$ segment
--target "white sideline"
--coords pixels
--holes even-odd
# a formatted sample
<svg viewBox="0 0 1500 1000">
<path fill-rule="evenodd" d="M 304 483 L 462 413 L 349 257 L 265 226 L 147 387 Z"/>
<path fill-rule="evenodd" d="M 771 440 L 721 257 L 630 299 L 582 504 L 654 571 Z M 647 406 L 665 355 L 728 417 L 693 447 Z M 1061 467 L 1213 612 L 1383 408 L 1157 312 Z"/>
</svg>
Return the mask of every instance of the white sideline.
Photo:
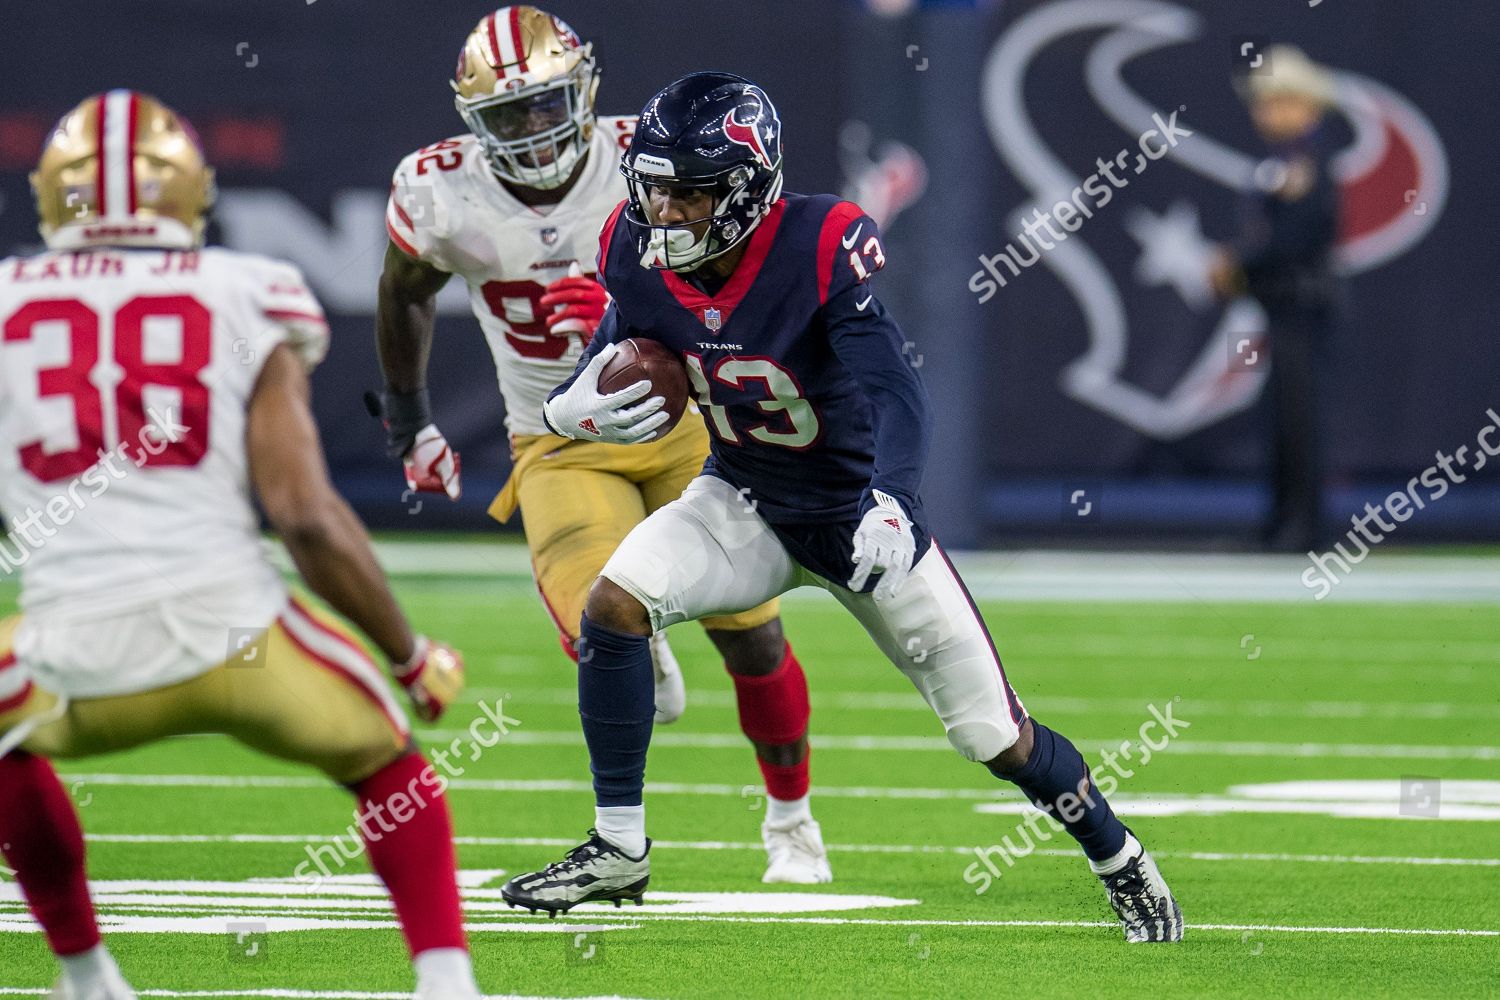
<svg viewBox="0 0 1500 1000">
<path fill-rule="evenodd" d="M 1500 858 L 1470 858 L 1446 857 L 1175 851 L 1152 851 L 1154 857 L 1212 862 L 1276 862 L 1332 864 L 1382 864 L 1423 866 L 1500 867 Z M 85 836 L 89 842 L 130 845 L 215 844 L 243 845 L 332 843 L 337 838 L 332 835 L 253 834 L 197 835 L 151 834 L 91 834 Z M 829 852 L 902 855 L 919 854 L 945 854 L 972 855 L 974 845 L 843 844 L 827 843 Z M 453 839 L 460 846 L 499 847 L 574 847 L 578 838 L 457 836 Z M 764 848 L 760 842 L 653 840 L 653 848 L 671 850 L 734 851 L 762 852 Z M 1036 849 L 1032 855 L 1081 858 L 1081 851 L 1062 849 Z"/>
</svg>

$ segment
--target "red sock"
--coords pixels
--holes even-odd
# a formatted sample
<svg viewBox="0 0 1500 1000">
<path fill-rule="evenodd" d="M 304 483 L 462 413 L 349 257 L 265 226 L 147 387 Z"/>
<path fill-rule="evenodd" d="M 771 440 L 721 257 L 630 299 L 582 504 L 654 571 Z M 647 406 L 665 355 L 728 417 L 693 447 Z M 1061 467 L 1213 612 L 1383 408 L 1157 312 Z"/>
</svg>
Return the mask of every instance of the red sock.
<svg viewBox="0 0 1500 1000">
<path fill-rule="evenodd" d="M 55 955 L 64 956 L 78 955 L 101 943 L 87 884 L 84 837 L 74 807 L 49 761 L 21 751 L 15 751 L 0 759 L 0 847 Z"/>
<path fill-rule="evenodd" d="M 410 951 L 413 956 L 435 948 L 466 948 L 451 822 L 445 796 L 446 782 L 431 767 L 421 753 L 414 752 L 395 761 L 353 788 L 359 802 L 358 819 L 371 865 L 389 890 Z"/>
<path fill-rule="evenodd" d="M 756 743 L 777 746 L 799 743 L 806 734 L 810 715 L 809 697 L 805 675 L 788 643 L 782 662 L 774 672 L 763 676 L 746 676 L 731 674 L 735 686 L 742 729 L 746 736 Z M 809 792 L 809 753 L 800 762 L 790 765 L 778 765 L 758 760 L 768 792 L 773 798 L 785 801 L 800 799 Z"/>
<path fill-rule="evenodd" d="M 782 801 L 794 801 L 802 798 L 808 794 L 810 786 L 810 748 L 801 761 L 792 765 L 778 765 L 757 759 L 769 796 Z"/>
</svg>

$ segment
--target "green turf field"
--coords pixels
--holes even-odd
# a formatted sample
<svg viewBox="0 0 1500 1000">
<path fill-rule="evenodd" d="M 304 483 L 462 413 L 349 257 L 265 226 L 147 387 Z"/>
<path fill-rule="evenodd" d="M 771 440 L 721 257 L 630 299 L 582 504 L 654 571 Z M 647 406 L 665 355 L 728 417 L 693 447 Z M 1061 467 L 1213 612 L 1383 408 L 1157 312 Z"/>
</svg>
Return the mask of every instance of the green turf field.
<svg viewBox="0 0 1500 1000">
<path fill-rule="evenodd" d="M 688 714 L 657 734 L 648 775 L 654 872 L 646 907 L 583 911 L 553 922 L 506 909 L 497 900 L 502 876 L 543 864 L 582 838 L 593 814 L 568 665 L 528 584 L 518 580 L 406 578 L 398 589 L 420 626 L 467 652 L 472 693 L 426 740 L 444 744 L 479 717 L 480 698 L 520 723 L 467 769 L 451 793 L 481 985 L 491 994 L 532 996 L 723 997 L 1494 996 L 1500 938 L 1500 629 L 1493 604 L 984 603 L 1015 686 L 1035 716 L 1072 737 L 1094 761 L 1166 709 L 1190 726 L 1120 782 L 1116 806 L 1154 852 L 1184 907 L 1188 939 L 1179 946 L 1126 946 L 1095 880 L 1063 836 L 1016 860 L 981 894 L 975 847 L 1022 843 L 1018 797 L 951 751 L 927 709 L 831 600 L 793 599 L 785 618 L 813 687 L 814 806 L 830 845 L 834 884 L 763 899 L 758 773 L 738 734 L 730 686 L 696 630 L 673 632 L 691 692 Z M 81 808 L 104 920 L 135 931 L 108 935 L 123 968 L 143 995 L 398 997 L 411 990 L 410 971 L 385 901 L 357 876 L 310 891 L 289 880 L 308 846 L 341 834 L 352 819 L 348 797 L 299 770 L 261 759 L 217 738 L 195 738 L 61 767 Z M 56 974 L 39 934 L 0 933 L 0 994 L 41 994 Z M 12 884 L 0 884 L 0 931 L 18 930 L 26 921 Z"/>
</svg>

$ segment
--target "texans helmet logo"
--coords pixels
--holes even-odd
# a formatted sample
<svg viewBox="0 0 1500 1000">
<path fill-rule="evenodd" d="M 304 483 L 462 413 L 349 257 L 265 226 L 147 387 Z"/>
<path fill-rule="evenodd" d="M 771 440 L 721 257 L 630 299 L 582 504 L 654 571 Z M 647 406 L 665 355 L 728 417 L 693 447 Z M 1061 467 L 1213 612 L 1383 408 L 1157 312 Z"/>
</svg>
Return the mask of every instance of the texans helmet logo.
<svg viewBox="0 0 1500 1000">
<path fill-rule="evenodd" d="M 774 167 L 774 163 L 765 146 L 754 118 L 748 124 L 735 119 L 735 109 L 726 113 L 723 125 L 724 134 L 732 142 L 749 148 L 760 163 L 769 169 Z M 758 108 L 755 117 L 759 117 Z"/>
</svg>

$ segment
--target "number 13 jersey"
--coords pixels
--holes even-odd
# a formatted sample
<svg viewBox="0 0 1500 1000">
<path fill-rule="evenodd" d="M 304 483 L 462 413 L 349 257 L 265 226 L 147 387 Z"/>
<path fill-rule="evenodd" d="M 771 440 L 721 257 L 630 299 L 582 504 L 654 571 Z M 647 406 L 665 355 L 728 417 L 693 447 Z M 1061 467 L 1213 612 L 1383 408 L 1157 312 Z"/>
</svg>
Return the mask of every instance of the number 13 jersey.
<svg viewBox="0 0 1500 1000">
<path fill-rule="evenodd" d="M 506 425 L 512 435 L 549 434 L 541 419 L 541 407 L 549 391 L 571 374 L 584 345 L 582 335 L 549 336 L 540 300 L 547 285 L 566 275 L 575 262 L 586 275 L 592 276 L 600 228 L 627 190 L 617 165 L 634 132 L 636 117 L 598 117 L 581 177 L 559 204 L 534 209 L 518 201 L 491 172 L 474 137 L 466 134 L 421 149 L 405 158 L 395 172 L 386 218 L 389 237 L 404 252 L 440 270 L 461 276 L 467 284 L 472 309 L 491 349 L 507 414 Z"/>
</svg>

